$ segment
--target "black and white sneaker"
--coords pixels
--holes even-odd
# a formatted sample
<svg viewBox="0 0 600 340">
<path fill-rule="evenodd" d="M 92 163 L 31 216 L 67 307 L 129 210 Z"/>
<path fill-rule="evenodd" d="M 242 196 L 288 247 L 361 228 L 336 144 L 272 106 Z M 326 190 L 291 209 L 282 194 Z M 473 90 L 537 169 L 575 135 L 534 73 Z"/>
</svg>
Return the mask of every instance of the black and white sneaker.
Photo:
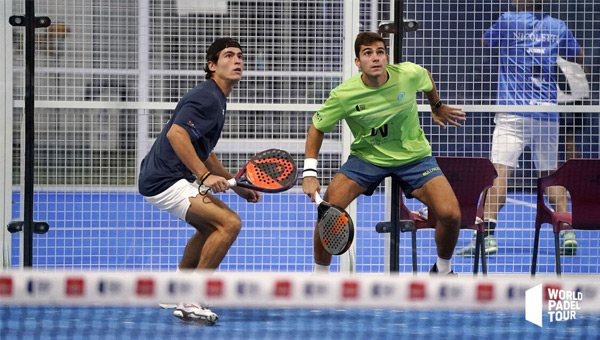
<svg viewBox="0 0 600 340">
<path fill-rule="evenodd" d="M 438 275 L 438 272 L 437 263 L 434 263 L 434 264 L 428 273 L 432 276 Z M 454 273 L 451 269 L 450 273 L 446 274 L 446 276 L 458 276 L 458 274 Z"/>
<path fill-rule="evenodd" d="M 173 312 L 173 315 L 182 320 L 188 322 L 194 322 L 203 325 L 212 326 L 216 323 L 218 319 L 218 315 L 206 307 L 196 303 L 179 303 Z"/>
</svg>

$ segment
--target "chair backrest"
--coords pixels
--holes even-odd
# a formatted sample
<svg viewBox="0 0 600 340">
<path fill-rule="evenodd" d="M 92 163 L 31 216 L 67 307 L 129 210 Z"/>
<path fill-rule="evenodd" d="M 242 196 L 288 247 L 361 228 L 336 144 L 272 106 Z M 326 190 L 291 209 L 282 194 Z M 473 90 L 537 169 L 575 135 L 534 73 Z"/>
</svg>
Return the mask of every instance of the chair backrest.
<svg viewBox="0 0 600 340">
<path fill-rule="evenodd" d="M 565 187 L 568 191 L 571 198 L 572 220 L 572 228 L 579 229 L 600 230 L 600 159 L 571 159 L 566 162 L 554 173 L 550 175 L 553 179 L 550 185 L 559 185 Z"/>
<path fill-rule="evenodd" d="M 481 197 L 482 192 L 487 192 L 487 189 L 493 185 L 493 181 L 497 176 L 496 170 L 491 162 L 488 158 L 478 157 L 436 157 L 437 163 L 451 185 L 460 206 L 462 217 L 461 226 L 469 226 L 474 225 L 478 211 L 480 199 L 485 200 L 485 196 Z M 480 210 L 482 212 L 483 205 Z"/>
</svg>

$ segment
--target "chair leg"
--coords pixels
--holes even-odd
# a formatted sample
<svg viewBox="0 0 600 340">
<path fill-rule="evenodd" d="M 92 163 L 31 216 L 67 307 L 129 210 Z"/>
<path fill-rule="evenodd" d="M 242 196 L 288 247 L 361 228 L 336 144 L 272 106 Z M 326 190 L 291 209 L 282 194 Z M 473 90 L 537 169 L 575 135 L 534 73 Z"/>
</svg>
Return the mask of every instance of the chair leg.
<svg viewBox="0 0 600 340">
<path fill-rule="evenodd" d="M 416 241 L 417 243 L 416 236 L 416 230 L 413 230 L 411 233 L 412 253 L 412 269 L 413 273 L 417 274 L 417 256 Z"/>
<path fill-rule="evenodd" d="M 476 235 L 476 243 L 475 247 L 474 260 L 473 275 L 477 277 L 479 264 L 480 244 L 480 240 L 482 236 L 482 234 L 481 232 L 477 232 Z"/>
<path fill-rule="evenodd" d="M 539 242 L 540 232 L 541 228 L 538 228 L 536 225 L 535 231 L 534 244 L 532 260 L 531 271 L 531 276 L 534 277 L 536 273 L 537 259 Z"/>
<path fill-rule="evenodd" d="M 559 232 L 555 232 L 554 234 L 555 252 L 555 256 L 556 270 L 557 276 L 561 276 L 561 270 L 560 255 Z"/>
<path fill-rule="evenodd" d="M 480 242 L 480 247 L 482 268 L 482 272 L 483 276 L 487 276 L 487 271 L 486 256 L 485 241 L 483 235 L 482 236 Z"/>
</svg>

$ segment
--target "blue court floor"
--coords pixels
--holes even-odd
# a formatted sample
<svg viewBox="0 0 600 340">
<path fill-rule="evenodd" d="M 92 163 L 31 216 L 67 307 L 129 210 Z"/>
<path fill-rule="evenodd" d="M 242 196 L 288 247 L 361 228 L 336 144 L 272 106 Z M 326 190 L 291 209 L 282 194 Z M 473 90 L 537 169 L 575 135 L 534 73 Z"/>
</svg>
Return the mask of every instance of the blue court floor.
<svg viewBox="0 0 600 340">
<path fill-rule="evenodd" d="M 194 231 L 190 226 L 151 206 L 136 192 L 36 192 L 35 220 L 49 222 L 51 229 L 46 235 L 34 235 L 34 267 L 41 268 L 164 270 L 174 270 L 188 239 Z M 220 270 L 235 271 L 312 271 L 312 237 L 317 208 L 301 193 L 288 192 L 283 194 L 264 194 L 262 202 L 255 205 L 243 202 L 236 195 L 228 194 L 219 196 L 240 215 L 244 224 L 242 231 L 221 266 Z M 496 233 L 499 249 L 498 253 L 488 257 L 488 272 L 493 273 L 529 273 L 533 246 L 535 210 L 534 195 L 530 193 L 513 193 L 501 213 Z M 385 272 L 386 235 L 377 233 L 374 226 L 385 217 L 385 198 L 382 193 L 369 197 L 360 197 L 358 201 L 356 249 L 357 272 Z M 563 273 L 599 274 L 600 270 L 600 231 L 577 231 L 579 245 L 577 256 L 562 256 Z M 419 271 L 426 272 L 435 261 L 436 255 L 433 229 L 418 231 L 418 255 Z M 554 273 L 554 253 L 550 228 L 547 224 L 542 230 L 538 272 Z M 400 235 L 400 271 L 411 272 L 410 233 Z M 454 256 L 453 263 L 456 272 L 469 273 L 474 259 Z M 13 234 L 12 247 L 12 262 L 15 267 L 19 260 L 19 234 Z M 456 249 L 466 246 L 473 234 L 471 230 L 463 230 Z M 339 270 L 339 257 L 333 261 L 333 270 Z M 17 202 L 12 208 L 16 219 L 19 206 Z M 409 207 L 416 210 L 421 204 L 409 203 Z M 19 202 L 19 194 L 14 194 L 13 201 Z"/>
<path fill-rule="evenodd" d="M 578 315 L 576 320 L 549 323 L 546 319 L 542 328 L 525 321 L 524 313 L 516 313 L 473 311 L 469 312 L 455 311 L 354 310 L 266 309 L 213 309 L 221 317 L 215 326 L 205 327 L 183 322 L 172 316 L 170 311 L 157 308 L 126 308 L 98 307 L 94 308 L 54 307 L 0 307 L 0 339 L 34 339 L 178 339 L 269 340 L 296 339 L 340 340 L 439 339 L 595 339 L 600 338 L 600 315 Z"/>
</svg>

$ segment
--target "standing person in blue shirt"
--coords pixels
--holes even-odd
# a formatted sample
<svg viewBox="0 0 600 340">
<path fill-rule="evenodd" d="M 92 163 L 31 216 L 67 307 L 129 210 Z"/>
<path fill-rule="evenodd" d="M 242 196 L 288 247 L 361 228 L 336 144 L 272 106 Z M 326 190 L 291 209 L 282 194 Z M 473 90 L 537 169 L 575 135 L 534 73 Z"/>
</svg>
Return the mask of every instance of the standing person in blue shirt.
<svg viewBox="0 0 600 340">
<path fill-rule="evenodd" d="M 483 45 L 499 49 L 497 105 L 557 105 L 557 87 L 555 78 L 557 61 L 559 55 L 568 60 L 573 60 L 583 65 L 584 61 L 583 51 L 564 22 L 542 13 L 543 0 L 513 0 L 513 4 L 517 11 L 502 14 L 491 28 L 486 31 L 483 41 Z M 488 193 L 485 216 L 486 230 L 485 246 L 487 254 L 497 253 L 497 245 L 494 233 L 499 212 L 505 204 L 507 191 L 507 179 L 518 165 L 518 159 L 527 145 L 531 148 L 534 163 L 540 177 L 546 175 L 557 169 L 559 136 L 559 112 L 516 112 L 498 113 L 495 118 L 495 128 L 492 142 L 491 159 L 498 173 L 494 186 Z M 568 211 L 568 202 L 562 187 L 553 187 L 546 194 L 555 211 L 564 212 Z M 561 253 L 568 255 L 576 255 L 577 243 L 573 230 L 562 232 Z M 457 251 L 456 256 L 473 256 L 475 251 L 475 237 L 467 246 Z"/>
<path fill-rule="evenodd" d="M 235 177 L 226 170 L 213 151 L 219 139 L 224 125 L 226 110 L 226 100 L 241 79 L 244 65 L 242 49 L 238 42 L 230 38 L 221 38 L 214 41 L 207 51 L 206 81 L 195 87 L 180 100 L 172 116 L 161 132 L 148 154 L 142 161 L 139 179 L 139 191 L 149 203 L 160 209 L 168 212 L 193 226 L 197 230 L 187 243 L 178 269 L 216 269 L 219 265 L 236 239 L 242 225 L 240 217 L 223 202 L 211 194 L 199 195 L 199 185 L 209 186 L 213 193 L 225 192 L 229 188 L 228 179 Z M 175 308 L 174 315 L 186 321 L 195 321 L 212 325 L 217 321 L 218 316 L 200 303 L 180 303 L 178 304 L 160 304 L 164 308 Z M 233 191 L 249 202 L 257 202 L 262 198 L 258 192 L 234 186 Z"/>
</svg>

